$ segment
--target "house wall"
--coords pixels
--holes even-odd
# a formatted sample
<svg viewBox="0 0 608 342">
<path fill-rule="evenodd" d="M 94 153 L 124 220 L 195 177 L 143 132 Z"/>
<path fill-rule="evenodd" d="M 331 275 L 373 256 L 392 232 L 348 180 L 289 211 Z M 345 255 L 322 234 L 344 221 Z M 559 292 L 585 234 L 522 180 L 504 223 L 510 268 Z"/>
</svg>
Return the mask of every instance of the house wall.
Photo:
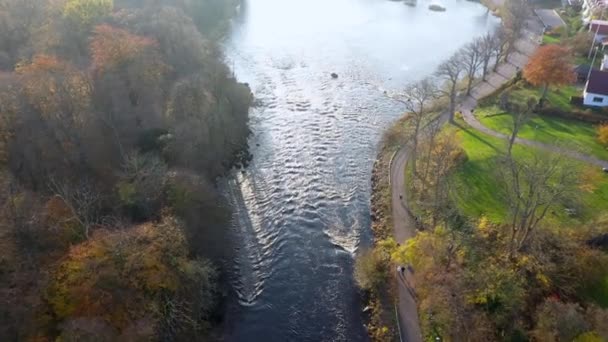
<svg viewBox="0 0 608 342">
<path fill-rule="evenodd" d="M 584 95 L 583 104 L 587 106 L 595 106 L 604 107 L 608 106 L 608 96 L 606 95 L 596 94 L 592 93 L 584 92 Z M 602 102 L 598 102 L 594 101 L 594 99 L 598 99 L 601 98 Z"/>
</svg>

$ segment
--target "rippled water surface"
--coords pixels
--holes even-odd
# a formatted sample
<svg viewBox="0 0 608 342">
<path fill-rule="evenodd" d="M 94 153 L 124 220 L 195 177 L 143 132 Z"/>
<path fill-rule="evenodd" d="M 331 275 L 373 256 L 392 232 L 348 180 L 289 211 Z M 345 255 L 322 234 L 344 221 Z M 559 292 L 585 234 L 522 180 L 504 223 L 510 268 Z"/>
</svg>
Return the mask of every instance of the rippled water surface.
<svg viewBox="0 0 608 342">
<path fill-rule="evenodd" d="M 448 11 L 441 13 L 428 11 L 429 2 L 419 1 L 416 8 L 385 0 L 247 0 L 224 45 L 225 54 L 239 80 L 249 83 L 259 103 L 251 112 L 252 137 L 250 141 L 253 162 L 244 173 L 237 172 L 225 187 L 235 209 L 232 231 L 237 249 L 231 266 L 233 287 L 237 298 L 228 308 L 226 333 L 228 341 L 366 341 L 360 300 L 352 278 L 353 258 L 358 248 L 371 240 L 369 209 L 371 170 L 382 131 L 400 114 L 401 108 L 383 96 L 383 89 L 395 90 L 409 82 L 431 74 L 441 61 L 474 37 L 490 30 L 498 22 L 478 3 L 455 0 L 439 1 Z M 333 71 L 339 75 L 339 79 L 331 79 Z"/>
</svg>

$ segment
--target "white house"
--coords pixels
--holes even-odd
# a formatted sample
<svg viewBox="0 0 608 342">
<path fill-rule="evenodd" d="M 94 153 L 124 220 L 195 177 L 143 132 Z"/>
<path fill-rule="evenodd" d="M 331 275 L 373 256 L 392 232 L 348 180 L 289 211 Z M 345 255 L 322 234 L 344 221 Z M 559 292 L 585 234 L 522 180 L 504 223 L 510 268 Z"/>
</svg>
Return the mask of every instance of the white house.
<svg viewBox="0 0 608 342">
<path fill-rule="evenodd" d="M 583 20 L 585 23 L 589 23 L 591 21 L 594 11 L 597 11 L 598 9 L 605 8 L 608 6 L 608 0 L 584 0 L 582 6 L 582 12 L 581 10 Z"/>
<path fill-rule="evenodd" d="M 608 106 L 608 71 L 593 70 L 591 72 L 583 93 L 583 104 L 589 106 L 595 106 L 604 107 Z"/>
</svg>

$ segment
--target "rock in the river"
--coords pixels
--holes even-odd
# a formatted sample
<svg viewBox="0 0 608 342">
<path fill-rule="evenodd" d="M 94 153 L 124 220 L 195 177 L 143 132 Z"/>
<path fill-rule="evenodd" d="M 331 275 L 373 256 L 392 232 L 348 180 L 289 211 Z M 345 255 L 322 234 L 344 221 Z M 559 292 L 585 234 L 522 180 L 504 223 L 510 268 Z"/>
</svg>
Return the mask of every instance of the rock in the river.
<svg viewBox="0 0 608 342">
<path fill-rule="evenodd" d="M 429 10 L 433 11 L 442 12 L 446 11 L 446 8 L 441 6 L 437 4 L 432 4 L 430 5 L 429 6 Z"/>
<path fill-rule="evenodd" d="M 338 74 L 336 73 L 331 73 L 331 77 L 334 79 L 337 79 L 338 78 Z"/>
</svg>

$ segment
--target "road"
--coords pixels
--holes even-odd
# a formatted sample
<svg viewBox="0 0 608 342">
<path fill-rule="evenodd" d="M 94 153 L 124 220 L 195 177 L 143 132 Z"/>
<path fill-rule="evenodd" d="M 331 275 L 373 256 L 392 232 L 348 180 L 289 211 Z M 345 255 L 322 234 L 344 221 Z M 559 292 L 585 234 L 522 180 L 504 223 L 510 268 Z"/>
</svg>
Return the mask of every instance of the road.
<svg viewBox="0 0 608 342">
<path fill-rule="evenodd" d="M 495 72 L 488 75 L 487 80 L 476 85 L 469 96 L 464 99 L 459 107 L 463 112 L 468 111 L 475 107 L 477 100 L 492 93 L 498 88 L 514 77 L 519 69 L 523 68 L 527 62 L 529 55 L 535 51 L 538 46 L 542 32 L 542 25 L 533 17 L 528 22 L 527 29 L 516 44 L 517 52 L 513 52 L 507 62 L 502 63 Z M 407 209 L 405 181 L 405 170 L 409 157 L 409 146 L 406 144 L 396 153 L 390 165 L 390 175 L 392 210 L 394 233 L 395 240 L 402 244 L 416 234 L 416 227 L 415 220 Z M 422 342 L 422 336 L 418 316 L 416 300 L 412 289 L 408 288 L 403 282 L 398 281 L 398 312 L 401 337 L 403 342 Z M 409 283 L 414 284 L 414 275 L 408 274 Z M 447 112 L 440 116 L 441 121 L 447 121 Z"/>
</svg>

